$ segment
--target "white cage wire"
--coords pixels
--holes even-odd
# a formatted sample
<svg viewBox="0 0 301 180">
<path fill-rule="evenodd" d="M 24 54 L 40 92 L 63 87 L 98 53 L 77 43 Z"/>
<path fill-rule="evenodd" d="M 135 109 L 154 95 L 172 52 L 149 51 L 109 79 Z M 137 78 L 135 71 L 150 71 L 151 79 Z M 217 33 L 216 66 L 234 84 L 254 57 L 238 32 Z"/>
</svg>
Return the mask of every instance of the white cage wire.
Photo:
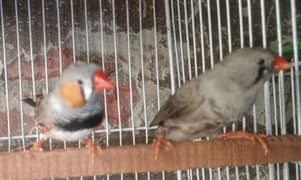
<svg viewBox="0 0 301 180">
<path fill-rule="evenodd" d="M 105 0 L 94 1 L 80 0 L 48 0 L 6 1 L 0 0 L 1 22 L 1 61 L 0 66 L 2 73 L 0 92 L 0 147 L 2 152 L 23 150 L 38 138 L 38 132 L 30 133 L 33 124 L 32 109 L 21 101 L 25 97 L 36 97 L 44 90 L 48 92 L 66 64 L 80 60 L 89 62 L 98 61 L 104 69 L 111 72 L 110 77 L 116 81 L 116 90 L 112 92 L 104 92 L 104 101 L 106 110 L 111 109 L 105 116 L 105 124 L 93 134 L 94 141 L 105 146 L 144 143 L 149 143 L 155 128 L 149 128 L 150 121 L 170 93 L 187 81 L 213 68 L 215 63 L 222 60 L 224 55 L 236 48 L 245 47 L 261 47 L 273 49 L 281 55 L 285 47 L 292 50 L 287 55 L 293 65 L 289 72 L 281 72 L 273 77 L 271 82 L 265 84 L 264 89 L 249 116 L 243 118 L 241 126 L 237 127 L 233 124 L 232 128 L 224 128 L 225 132 L 239 128 L 256 132 L 263 132 L 268 135 L 301 134 L 300 73 L 300 45 L 297 32 L 301 32 L 301 2 L 293 0 L 288 1 L 272 0 L 199 0 L 153 1 Z M 291 163 L 236 167 L 179 170 L 175 172 L 149 173 L 140 173 L 99 176 L 95 175 L 92 179 L 289 179 L 300 179 L 301 167 L 297 161 Z M 80 146 L 80 144 L 54 142 L 50 139 L 48 149 Z M 81 179 L 89 179 L 92 177 L 81 177 Z"/>
</svg>

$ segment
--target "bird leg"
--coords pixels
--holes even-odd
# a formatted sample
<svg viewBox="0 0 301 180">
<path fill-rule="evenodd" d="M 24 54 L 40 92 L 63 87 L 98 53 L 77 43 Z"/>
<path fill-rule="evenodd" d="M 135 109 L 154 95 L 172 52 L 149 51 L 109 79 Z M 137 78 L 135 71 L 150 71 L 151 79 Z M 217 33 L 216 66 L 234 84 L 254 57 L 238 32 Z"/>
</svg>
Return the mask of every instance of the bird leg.
<svg viewBox="0 0 301 180">
<path fill-rule="evenodd" d="M 33 144 L 28 150 L 30 152 L 40 152 L 44 151 L 43 147 L 42 147 L 45 142 L 48 139 L 45 137 L 41 137 L 38 141 Z M 51 130 L 51 127 L 45 126 L 41 127 L 38 127 L 40 132 L 41 134 L 42 132 L 42 134 L 47 132 Z"/>
<path fill-rule="evenodd" d="M 86 148 L 88 149 L 88 153 L 89 153 L 93 161 L 95 159 L 97 152 L 98 151 L 102 152 L 103 150 L 101 147 L 92 142 L 91 138 L 88 138 L 84 140 L 83 139 L 82 143 L 85 144 Z"/>
<path fill-rule="evenodd" d="M 44 142 L 47 140 L 43 138 L 41 139 L 40 139 L 31 146 L 28 150 L 30 152 L 43 152 L 44 151 L 43 147 L 42 147 L 44 143 Z"/>
<path fill-rule="evenodd" d="M 234 132 L 228 132 L 223 134 L 219 136 L 219 138 L 230 139 L 245 139 L 249 140 L 253 142 L 255 142 L 257 141 L 262 147 L 264 151 L 264 153 L 266 156 L 269 150 L 268 145 L 266 141 L 266 135 L 262 134 L 257 134 L 241 131 L 236 131 Z"/>
<path fill-rule="evenodd" d="M 171 141 L 167 140 L 165 137 L 165 133 L 163 132 L 161 132 L 157 137 L 153 139 L 152 147 L 154 148 L 155 154 L 155 160 L 157 160 L 159 155 L 160 148 L 161 148 L 163 144 L 167 150 L 169 150 L 174 147 L 174 146 Z"/>
</svg>

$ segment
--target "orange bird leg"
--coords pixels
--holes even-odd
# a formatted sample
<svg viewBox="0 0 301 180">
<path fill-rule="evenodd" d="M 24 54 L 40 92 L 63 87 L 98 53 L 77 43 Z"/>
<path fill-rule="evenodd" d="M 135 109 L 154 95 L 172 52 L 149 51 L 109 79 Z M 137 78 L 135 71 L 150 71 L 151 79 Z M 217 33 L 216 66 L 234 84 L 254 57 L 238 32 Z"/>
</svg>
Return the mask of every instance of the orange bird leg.
<svg viewBox="0 0 301 180">
<path fill-rule="evenodd" d="M 169 150 L 174 147 L 174 146 L 171 141 L 167 140 L 165 137 L 165 133 L 163 132 L 161 132 L 157 137 L 153 139 L 152 147 L 154 148 L 155 154 L 155 160 L 157 160 L 159 156 L 160 149 L 162 146 L 163 145 L 165 146 L 166 150 Z"/>
<path fill-rule="evenodd" d="M 40 139 L 32 145 L 27 151 L 30 152 L 40 152 L 44 151 L 43 147 L 42 147 L 44 143 L 46 140 L 47 139 Z"/>
<path fill-rule="evenodd" d="M 266 156 L 269 150 L 268 145 L 266 141 L 266 138 L 267 136 L 263 134 L 257 134 L 241 131 L 236 131 L 234 132 L 228 132 L 223 134 L 219 136 L 219 138 L 230 139 L 245 139 L 249 140 L 253 142 L 257 141 L 262 147 L 264 151 L 264 153 Z"/>
<path fill-rule="evenodd" d="M 103 151 L 101 147 L 92 142 L 93 141 L 89 138 L 84 140 L 83 139 L 82 143 L 85 144 L 85 145 L 88 150 L 88 154 L 89 153 L 93 161 L 95 159 L 97 152 L 98 151 L 102 152 Z"/>
<path fill-rule="evenodd" d="M 40 139 L 32 145 L 27 151 L 32 152 L 40 152 L 44 151 L 43 147 L 42 147 L 45 142 L 48 139 L 46 138 L 45 137 Z M 44 126 L 46 127 L 39 127 L 39 131 L 42 133 L 45 133 L 51 130 L 51 127 L 50 127 Z"/>
</svg>

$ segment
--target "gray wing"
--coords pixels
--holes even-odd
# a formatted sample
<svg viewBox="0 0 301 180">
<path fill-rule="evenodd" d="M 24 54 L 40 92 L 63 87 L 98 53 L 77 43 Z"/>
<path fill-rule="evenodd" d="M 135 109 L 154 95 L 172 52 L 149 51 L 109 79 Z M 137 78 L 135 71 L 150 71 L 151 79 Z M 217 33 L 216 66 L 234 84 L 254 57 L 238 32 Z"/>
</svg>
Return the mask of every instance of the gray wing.
<svg viewBox="0 0 301 180">
<path fill-rule="evenodd" d="M 186 85 L 177 90 L 175 94 L 170 96 L 166 103 L 161 107 L 159 111 L 154 118 L 150 125 L 153 126 L 157 125 L 162 126 L 163 126 L 165 121 L 175 119 L 175 118 L 180 119 L 188 114 L 189 114 L 197 110 L 202 102 L 204 100 L 203 99 L 200 94 L 199 82 L 197 80 L 199 79 L 197 79 L 187 83 Z"/>
</svg>

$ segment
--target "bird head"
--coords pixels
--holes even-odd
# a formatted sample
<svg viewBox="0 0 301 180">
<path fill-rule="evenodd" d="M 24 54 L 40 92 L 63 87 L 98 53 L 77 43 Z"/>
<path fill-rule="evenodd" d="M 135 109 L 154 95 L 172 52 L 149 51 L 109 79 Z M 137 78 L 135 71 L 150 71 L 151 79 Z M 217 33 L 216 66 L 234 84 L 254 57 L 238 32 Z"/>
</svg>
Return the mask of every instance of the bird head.
<svg viewBox="0 0 301 180">
<path fill-rule="evenodd" d="M 65 103 L 71 107 L 79 107 L 83 105 L 89 98 L 93 92 L 111 89 L 113 88 L 113 86 L 106 74 L 101 70 L 99 66 L 92 64 L 77 63 L 69 66 L 63 73 L 58 84 L 58 87 L 60 96 Z"/>
<path fill-rule="evenodd" d="M 243 48 L 232 52 L 232 53 L 225 57 L 224 65 L 229 69 L 229 73 L 232 79 L 239 81 L 239 83 L 249 88 L 250 87 L 257 84 L 262 84 L 266 81 L 270 79 L 273 73 L 276 73 L 282 70 L 290 70 L 291 65 L 286 59 L 267 50 L 262 48 Z"/>
</svg>

